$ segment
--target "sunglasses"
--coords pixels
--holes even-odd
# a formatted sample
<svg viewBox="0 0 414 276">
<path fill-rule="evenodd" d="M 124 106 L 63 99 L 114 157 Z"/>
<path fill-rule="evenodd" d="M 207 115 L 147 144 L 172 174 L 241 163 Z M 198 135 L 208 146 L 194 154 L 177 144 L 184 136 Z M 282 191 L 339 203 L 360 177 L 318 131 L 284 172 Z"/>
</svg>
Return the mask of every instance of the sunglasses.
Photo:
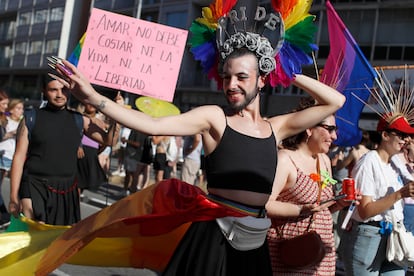
<svg viewBox="0 0 414 276">
<path fill-rule="evenodd" d="M 323 128 L 329 132 L 329 134 L 331 134 L 337 131 L 338 130 L 337 126 L 333 125 L 329 125 L 320 123 L 321 124 L 317 124 L 318 127 L 322 127 Z"/>
<path fill-rule="evenodd" d="M 391 129 L 392 130 L 387 130 L 387 132 L 394 136 L 397 136 L 399 139 L 404 140 L 409 137 L 413 137 L 411 135 L 397 130 Z"/>
</svg>

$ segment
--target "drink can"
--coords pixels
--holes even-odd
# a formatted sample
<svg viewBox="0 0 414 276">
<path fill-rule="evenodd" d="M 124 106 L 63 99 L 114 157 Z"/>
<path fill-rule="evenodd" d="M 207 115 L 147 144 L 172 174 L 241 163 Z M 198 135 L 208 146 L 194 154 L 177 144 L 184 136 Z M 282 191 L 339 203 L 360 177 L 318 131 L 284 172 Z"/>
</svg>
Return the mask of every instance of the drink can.
<svg viewBox="0 0 414 276">
<path fill-rule="evenodd" d="M 355 200 L 355 180 L 352 178 L 344 178 L 342 182 L 342 193 L 347 195 L 347 197 L 343 199 L 345 200 Z"/>
</svg>

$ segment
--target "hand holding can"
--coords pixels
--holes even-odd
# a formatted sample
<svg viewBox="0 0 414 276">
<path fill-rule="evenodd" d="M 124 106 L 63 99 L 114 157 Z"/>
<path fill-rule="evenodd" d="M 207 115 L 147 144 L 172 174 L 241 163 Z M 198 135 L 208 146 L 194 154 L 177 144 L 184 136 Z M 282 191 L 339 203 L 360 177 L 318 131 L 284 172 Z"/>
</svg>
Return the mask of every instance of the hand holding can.
<svg viewBox="0 0 414 276">
<path fill-rule="evenodd" d="M 342 193 L 347 195 L 347 197 L 343 200 L 351 201 L 356 199 L 355 188 L 355 180 L 352 178 L 344 178 L 342 182 Z"/>
</svg>

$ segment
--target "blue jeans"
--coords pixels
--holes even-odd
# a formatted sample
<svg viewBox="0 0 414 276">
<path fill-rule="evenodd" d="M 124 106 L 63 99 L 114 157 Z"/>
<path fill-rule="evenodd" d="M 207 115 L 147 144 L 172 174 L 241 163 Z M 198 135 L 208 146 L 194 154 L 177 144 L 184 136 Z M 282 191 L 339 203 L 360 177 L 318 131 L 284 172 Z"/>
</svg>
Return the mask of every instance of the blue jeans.
<svg viewBox="0 0 414 276">
<path fill-rule="evenodd" d="M 405 204 L 404 209 L 404 224 L 407 230 L 414 234 L 414 204 Z"/>
<path fill-rule="evenodd" d="M 341 248 L 346 275 L 351 276 L 379 275 L 396 276 L 405 276 L 405 269 L 393 263 L 386 260 L 386 253 L 387 237 L 379 234 L 379 227 L 363 224 L 359 224 L 353 220 L 353 225 L 351 231 L 344 231 L 341 238 Z"/>
<path fill-rule="evenodd" d="M 8 171 L 10 170 L 11 166 L 12 160 L 6 157 L 2 156 L 0 158 L 0 169 L 2 169 Z"/>
</svg>

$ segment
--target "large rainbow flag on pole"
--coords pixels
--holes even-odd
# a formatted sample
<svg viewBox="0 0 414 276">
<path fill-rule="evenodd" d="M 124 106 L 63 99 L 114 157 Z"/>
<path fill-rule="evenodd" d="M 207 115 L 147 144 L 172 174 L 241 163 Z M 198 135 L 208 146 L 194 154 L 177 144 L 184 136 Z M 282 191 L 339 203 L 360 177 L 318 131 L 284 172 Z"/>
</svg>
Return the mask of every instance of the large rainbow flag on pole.
<svg viewBox="0 0 414 276">
<path fill-rule="evenodd" d="M 336 121 L 339 131 L 338 139 L 334 142 L 339 146 L 353 146 L 360 143 L 362 137 L 362 133 L 358 126 L 358 123 L 364 104 L 350 93 L 353 93 L 366 102 L 368 100 L 370 93 L 368 88 L 372 86 L 377 74 L 367 60 L 355 40 L 338 15 L 329 0 L 327 0 L 326 4 L 330 45 L 330 52 L 321 76 L 321 81 L 332 86 L 336 86 L 336 89 L 346 96 L 346 101 L 344 105 L 336 114 Z"/>
</svg>

